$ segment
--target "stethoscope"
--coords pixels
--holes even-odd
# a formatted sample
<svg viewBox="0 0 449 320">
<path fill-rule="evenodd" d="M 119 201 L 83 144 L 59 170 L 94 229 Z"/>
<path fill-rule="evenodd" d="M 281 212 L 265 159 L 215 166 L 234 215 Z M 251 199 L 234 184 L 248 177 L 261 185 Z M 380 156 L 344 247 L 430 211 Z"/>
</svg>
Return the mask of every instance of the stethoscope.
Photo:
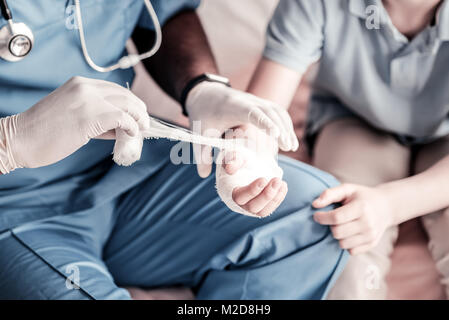
<svg viewBox="0 0 449 320">
<path fill-rule="evenodd" d="M 0 0 L 0 7 L 2 16 L 8 23 L 0 29 L 0 58 L 10 62 L 15 62 L 20 61 L 29 55 L 33 47 L 34 41 L 33 31 L 24 23 L 14 21 L 6 0 Z M 132 54 L 123 57 L 115 64 L 104 67 L 99 66 L 93 61 L 88 52 L 86 44 L 84 29 L 81 12 L 80 0 L 74 0 L 76 13 L 76 20 L 83 54 L 86 61 L 91 68 L 99 72 L 108 72 L 120 69 L 126 69 L 137 65 L 139 62 L 152 56 L 159 50 L 162 42 L 162 36 L 161 27 L 155 11 L 150 0 L 144 0 L 145 5 L 154 25 L 156 35 L 154 44 L 152 49 L 142 54 Z"/>
</svg>

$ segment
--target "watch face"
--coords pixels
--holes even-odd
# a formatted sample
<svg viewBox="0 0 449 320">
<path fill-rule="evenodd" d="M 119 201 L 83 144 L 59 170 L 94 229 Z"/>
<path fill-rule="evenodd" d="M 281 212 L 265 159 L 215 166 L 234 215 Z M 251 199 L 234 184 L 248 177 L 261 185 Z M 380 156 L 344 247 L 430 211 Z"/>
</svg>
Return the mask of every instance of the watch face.
<svg viewBox="0 0 449 320">
<path fill-rule="evenodd" d="M 10 40 L 9 47 L 11 54 L 12 54 L 17 57 L 23 57 L 27 55 L 31 50 L 32 46 L 32 42 L 31 41 L 27 36 L 23 35 L 16 35 Z"/>
</svg>

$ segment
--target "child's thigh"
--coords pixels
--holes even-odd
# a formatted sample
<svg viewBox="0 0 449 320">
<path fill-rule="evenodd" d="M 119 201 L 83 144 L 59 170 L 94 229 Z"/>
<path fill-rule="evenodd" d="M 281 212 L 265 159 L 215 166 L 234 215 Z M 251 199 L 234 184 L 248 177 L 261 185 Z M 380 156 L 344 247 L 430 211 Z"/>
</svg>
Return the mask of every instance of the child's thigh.
<svg viewBox="0 0 449 320">
<path fill-rule="evenodd" d="M 435 164 L 449 154 L 449 136 L 439 139 L 432 143 L 419 147 L 416 152 L 415 161 L 413 167 L 414 173 L 417 174 L 426 170 Z"/>
<path fill-rule="evenodd" d="M 410 154 L 410 150 L 396 141 L 394 137 L 387 133 L 374 129 L 360 119 L 353 117 L 347 117 L 332 121 L 325 125 L 319 134 L 315 144 L 313 164 L 317 167 L 332 174 L 337 177 L 340 181 L 348 183 L 356 183 L 366 185 L 373 185 L 406 177 L 409 173 Z"/>
<path fill-rule="evenodd" d="M 447 280 L 449 277 L 449 261 L 447 258 L 449 254 L 449 243 L 448 239 L 449 223 L 449 208 L 434 213 L 428 214 L 421 217 L 423 225 L 429 239 L 429 249 L 436 264 L 436 266 L 443 280 L 442 281 L 446 288 L 446 293 L 449 298 L 449 288 Z M 413 169 L 415 174 L 421 173 L 431 167 L 446 156 L 449 155 L 449 135 L 434 142 L 421 147 L 417 150 Z M 441 192 L 448 192 L 445 190 L 441 190 Z"/>
</svg>

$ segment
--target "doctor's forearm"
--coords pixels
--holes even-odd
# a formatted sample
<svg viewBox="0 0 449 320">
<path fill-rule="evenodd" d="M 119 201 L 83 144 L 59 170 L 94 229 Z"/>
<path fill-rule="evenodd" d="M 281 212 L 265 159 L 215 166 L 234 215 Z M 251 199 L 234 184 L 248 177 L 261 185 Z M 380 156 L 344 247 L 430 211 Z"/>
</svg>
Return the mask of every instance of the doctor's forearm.
<svg viewBox="0 0 449 320">
<path fill-rule="evenodd" d="M 396 181 L 379 186 L 379 188 L 384 190 L 392 205 L 395 213 L 394 220 L 394 224 L 399 224 L 419 216 L 426 215 L 449 207 L 449 197 L 448 193 L 449 187 L 449 156 L 448 156 L 426 171 L 422 173 L 403 180 Z"/>
<path fill-rule="evenodd" d="M 187 83 L 193 78 L 204 73 L 218 73 L 217 67 L 205 33 L 200 21 L 195 11 L 187 11 L 179 14 L 174 17 L 165 24 L 162 30 L 163 36 L 162 46 L 157 54 L 144 62 L 145 67 L 162 89 L 175 99 L 179 101 L 183 90 Z M 154 36 L 152 32 L 138 27 L 133 34 L 133 39 L 139 51 L 143 52 L 151 47 Z"/>
</svg>

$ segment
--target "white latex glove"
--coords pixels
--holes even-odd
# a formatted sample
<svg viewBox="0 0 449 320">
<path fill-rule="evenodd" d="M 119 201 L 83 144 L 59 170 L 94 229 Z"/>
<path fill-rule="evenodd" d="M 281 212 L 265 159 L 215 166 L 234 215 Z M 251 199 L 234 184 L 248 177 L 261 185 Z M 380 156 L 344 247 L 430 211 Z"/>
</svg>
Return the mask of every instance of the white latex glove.
<svg viewBox="0 0 449 320">
<path fill-rule="evenodd" d="M 0 171 L 5 174 L 18 168 L 34 168 L 49 165 L 57 162 L 70 155 L 94 138 L 109 139 L 115 139 L 115 131 L 123 130 L 130 137 L 138 137 L 141 130 L 148 130 L 149 120 L 145 104 L 128 90 L 116 84 L 109 82 L 78 77 L 75 77 L 23 113 L 0 119 Z"/>
<path fill-rule="evenodd" d="M 189 92 L 186 102 L 186 110 L 189 116 L 192 130 L 199 134 L 210 137 L 217 138 L 221 137 L 226 131 L 237 126 L 251 124 L 274 135 L 277 138 L 280 149 L 284 151 L 297 150 L 299 144 L 293 126 L 291 119 L 285 110 L 271 102 L 241 91 L 230 88 L 223 84 L 208 82 L 203 82 L 196 86 Z M 193 145 L 198 172 L 201 177 L 205 177 L 209 176 L 212 166 L 212 160 L 211 147 L 205 146 Z M 200 128 L 196 127 L 200 124 Z"/>
</svg>

